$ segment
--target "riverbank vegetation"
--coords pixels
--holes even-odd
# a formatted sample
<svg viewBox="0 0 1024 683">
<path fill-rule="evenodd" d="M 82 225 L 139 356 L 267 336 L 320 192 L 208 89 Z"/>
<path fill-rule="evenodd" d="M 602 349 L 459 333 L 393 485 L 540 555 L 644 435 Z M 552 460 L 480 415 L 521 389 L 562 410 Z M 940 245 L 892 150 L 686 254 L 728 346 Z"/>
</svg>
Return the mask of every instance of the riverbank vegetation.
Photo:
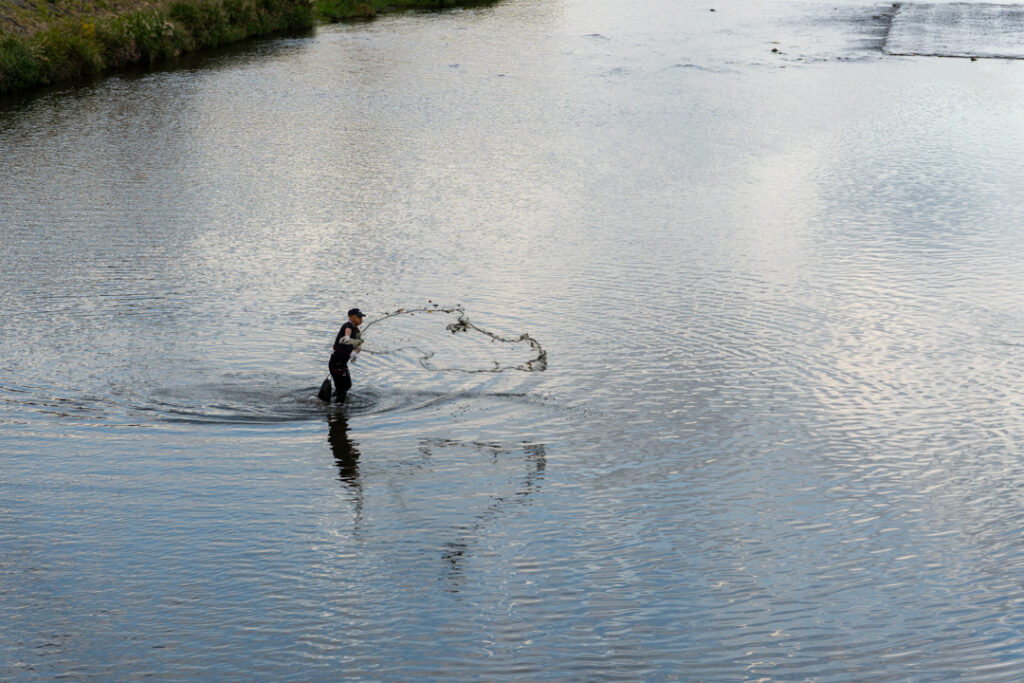
<svg viewBox="0 0 1024 683">
<path fill-rule="evenodd" d="M 133 64 L 151 64 L 197 50 L 216 47 L 255 36 L 308 29 L 320 21 L 366 20 L 384 12 L 411 9 L 437 10 L 472 4 L 488 4 L 473 0 L 268 0 L 0 0 L 0 94 L 100 73 Z"/>
<path fill-rule="evenodd" d="M 152 63 L 188 52 L 234 42 L 252 36 L 311 27 L 314 22 L 313 10 L 306 0 L 174 0 L 164 3 L 124 3 L 57 1 L 28 2 L 23 0 L 17 13 L 8 14 L 0 36 L 0 93 L 94 74 L 135 63 Z"/>
<path fill-rule="evenodd" d="M 437 11 L 459 7 L 477 6 L 493 4 L 497 0 L 314 0 L 314 7 L 317 18 L 324 21 L 345 21 L 359 19 L 368 19 L 384 13 L 407 10 L 430 10 Z"/>
</svg>

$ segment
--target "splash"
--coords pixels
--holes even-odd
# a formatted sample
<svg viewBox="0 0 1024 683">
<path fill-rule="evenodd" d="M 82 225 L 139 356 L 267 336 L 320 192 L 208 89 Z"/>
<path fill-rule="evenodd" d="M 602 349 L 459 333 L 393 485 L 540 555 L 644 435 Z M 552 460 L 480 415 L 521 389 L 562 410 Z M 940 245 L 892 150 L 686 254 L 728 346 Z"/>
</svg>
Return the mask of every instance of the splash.
<svg viewBox="0 0 1024 683">
<path fill-rule="evenodd" d="M 360 349 L 362 353 L 381 356 L 397 354 L 412 351 L 419 354 L 417 361 L 424 368 L 434 372 L 499 373 L 509 371 L 536 372 L 547 370 L 547 353 L 536 339 L 525 332 L 516 336 L 504 336 L 478 326 L 470 320 L 462 305 L 443 306 L 432 303 L 428 306 L 416 308 L 400 308 L 367 322 L 362 331 L 360 340 L 352 340 L 352 345 Z M 527 345 L 532 356 L 526 361 L 505 361 L 490 359 L 481 367 L 460 367 L 437 362 L 435 350 L 424 348 L 426 339 L 421 337 L 413 343 L 389 347 L 385 344 L 377 344 L 377 337 L 386 326 L 382 324 L 403 316 L 438 315 L 456 315 L 456 320 L 446 325 L 444 329 L 452 335 L 480 335 L 494 343 L 506 346 Z"/>
</svg>

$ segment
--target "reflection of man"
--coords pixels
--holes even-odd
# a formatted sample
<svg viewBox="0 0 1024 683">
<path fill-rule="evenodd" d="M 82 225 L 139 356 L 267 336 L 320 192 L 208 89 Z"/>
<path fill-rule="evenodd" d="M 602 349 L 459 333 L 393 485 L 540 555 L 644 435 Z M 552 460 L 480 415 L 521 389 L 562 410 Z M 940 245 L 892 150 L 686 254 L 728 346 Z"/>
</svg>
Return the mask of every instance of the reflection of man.
<svg viewBox="0 0 1024 683">
<path fill-rule="evenodd" d="M 355 444 L 348 436 L 348 425 L 343 413 L 333 413 L 328 417 L 329 429 L 328 438 L 339 472 L 339 479 L 349 485 L 358 487 L 358 461 L 360 453 Z"/>
<path fill-rule="evenodd" d="M 335 399 L 339 402 L 343 402 L 352 384 L 348 366 L 349 362 L 354 362 L 359 352 L 358 344 L 360 340 L 359 326 L 362 322 L 364 316 L 358 308 L 354 308 L 348 311 L 348 320 L 341 328 L 336 336 L 333 347 L 333 352 L 329 362 L 329 371 L 334 382 L 335 392 Z"/>
</svg>

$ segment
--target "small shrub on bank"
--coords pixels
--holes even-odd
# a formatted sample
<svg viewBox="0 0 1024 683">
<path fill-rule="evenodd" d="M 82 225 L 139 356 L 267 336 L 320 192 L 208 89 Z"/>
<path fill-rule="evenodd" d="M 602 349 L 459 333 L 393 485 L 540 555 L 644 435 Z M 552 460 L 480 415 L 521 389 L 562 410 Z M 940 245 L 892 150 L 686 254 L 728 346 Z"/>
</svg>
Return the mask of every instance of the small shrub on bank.
<svg viewBox="0 0 1024 683">
<path fill-rule="evenodd" d="M 483 6 L 495 4 L 498 0 L 314 0 L 314 7 L 317 17 L 326 21 L 340 21 L 366 19 L 372 18 L 378 14 L 390 11 L 415 10 L 436 11 L 460 7 Z"/>
<path fill-rule="evenodd" d="M 75 78 L 83 75 L 97 72 L 102 68 L 103 60 L 98 42 L 91 31 L 83 31 L 79 22 L 62 22 L 33 35 L 30 45 L 32 55 L 39 62 L 40 71 L 46 82 Z"/>
<path fill-rule="evenodd" d="M 31 53 L 25 40 L 15 37 L 6 37 L 0 34 L 0 93 L 29 87 L 40 82 L 40 65 Z"/>
<path fill-rule="evenodd" d="M 226 29 L 228 18 L 223 6 L 216 2 L 189 2 L 180 0 L 169 5 L 168 15 L 171 19 L 182 26 L 186 33 L 192 36 L 195 46 L 217 47 L 226 41 Z"/>
<path fill-rule="evenodd" d="M 315 7 L 317 15 L 324 20 L 336 22 L 337 21 L 357 19 L 369 19 L 376 15 L 377 9 L 369 3 L 356 0 L 317 0 Z"/>
</svg>

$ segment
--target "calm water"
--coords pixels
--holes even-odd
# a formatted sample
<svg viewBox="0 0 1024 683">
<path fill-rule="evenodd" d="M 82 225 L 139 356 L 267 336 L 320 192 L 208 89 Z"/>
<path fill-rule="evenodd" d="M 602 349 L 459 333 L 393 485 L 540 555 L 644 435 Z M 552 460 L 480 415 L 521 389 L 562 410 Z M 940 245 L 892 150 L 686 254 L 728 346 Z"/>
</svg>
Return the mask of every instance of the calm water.
<svg viewBox="0 0 1024 683">
<path fill-rule="evenodd" d="M 666 679 L 724 681 L 1019 681 L 1024 675 L 1024 301 L 1024 165 L 1024 63 L 884 57 L 885 5 L 783 2 L 752 8 L 658 0 L 643 5 L 612 0 L 508 1 L 491 8 L 322 28 L 312 35 L 258 42 L 178 68 L 38 94 L 0 107 L 0 679 L 548 679 Z M 503 335 L 533 334 L 549 353 L 546 372 L 463 373 L 424 369 L 417 350 L 363 354 L 349 406 L 330 408 L 315 400 L 334 333 L 353 304 L 375 316 L 432 302 L 464 305 L 474 323 Z M 524 349 L 445 332 L 446 315 L 388 320 L 367 351 L 415 345 L 467 370 L 522 356 Z"/>
</svg>

